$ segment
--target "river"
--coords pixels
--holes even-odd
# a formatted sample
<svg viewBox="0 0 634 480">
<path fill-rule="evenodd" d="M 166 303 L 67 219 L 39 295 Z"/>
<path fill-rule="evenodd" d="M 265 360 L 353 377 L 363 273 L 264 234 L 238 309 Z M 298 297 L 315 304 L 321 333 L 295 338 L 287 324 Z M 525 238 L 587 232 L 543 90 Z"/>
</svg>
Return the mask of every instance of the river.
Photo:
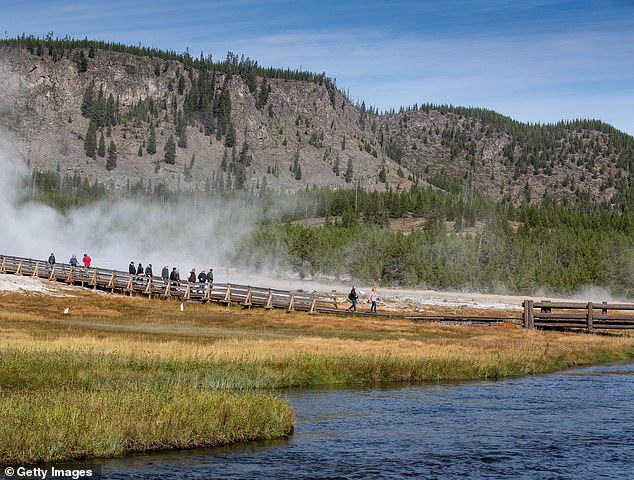
<svg viewBox="0 0 634 480">
<path fill-rule="evenodd" d="M 326 479 L 473 478 L 502 479 L 634 479 L 634 364 L 622 364 L 572 370 L 549 375 L 505 380 L 357 389 L 317 389 L 282 393 L 296 410 L 296 432 L 289 439 L 221 448 L 140 455 L 102 461 L 104 478 L 121 479 Z"/>
</svg>

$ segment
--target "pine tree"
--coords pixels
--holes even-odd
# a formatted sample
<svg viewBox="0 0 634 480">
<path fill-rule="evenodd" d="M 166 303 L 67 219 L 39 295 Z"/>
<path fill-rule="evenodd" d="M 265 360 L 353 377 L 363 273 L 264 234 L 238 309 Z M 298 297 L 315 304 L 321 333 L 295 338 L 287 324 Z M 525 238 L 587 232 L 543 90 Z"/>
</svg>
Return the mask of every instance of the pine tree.
<svg viewBox="0 0 634 480">
<path fill-rule="evenodd" d="M 230 122 L 228 126 L 228 127 L 225 139 L 225 146 L 229 148 L 233 147 L 235 145 L 236 141 L 236 132 L 232 122 Z"/>
<path fill-rule="evenodd" d="M 96 133 L 96 127 L 95 123 L 92 119 L 89 124 L 85 139 L 84 145 L 84 149 L 87 156 L 93 158 L 96 153 L 97 144 Z"/>
<path fill-rule="evenodd" d="M 111 140 L 108 149 L 108 156 L 107 160 L 106 165 L 107 170 L 113 170 L 116 168 L 117 154 L 116 147 L 114 143 L 115 142 Z"/>
<path fill-rule="evenodd" d="M 88 68 L 88 62 L 86 57 L 83 51 L 83 49 L 81 49 L 78 54 L 76 60 L 78 71 L 80 73 L 86 72 Z"/>
<path fill-rule="evenodd" d="M 82 115 L 87 118 L 90 118 L 93 109 L 94 97 L 94 92 L 95 86 L 94 81 L 92 81 L 87 87 L 84 93 L 82 101 L 81 110 Z"/>
<path fill-rule="evenodd" d="M 103 158 L 105 156 L 106 152 L 105 141 L 103 131 L 101 131 L 101 133 L 99 141 L 98 150 L 97 152 L 99 156 Z"/>
<path fill-rule="evenodd" d="M 187 134 L 186 123 L 184 119 L 184 115 L 181 113 L 175 130 L 178 137 L 178 142 L 177 144 L 179 148 L 187 148 Z"/>
<path fill-rule="evenodd" d="M 386 183 L 387 181 L 387 174 L 386 169 L 384 164 L 383 164 L 379 174 L 379 181 L 383 183 Z"/>
<path fill-rule="evenodd" d="M 261 84 L 259 94 L 256 103 L 256 109 L 261 110 L 266 105 L 270 91 L 270 87 L 267 83 L 265 78 L 263 78 Z"/>
<path fill-rule="evenodd" d="M 346 171 L 344 174 L 344 179 L 346 183 L 351 183 L 353 178 L 353 168 L 352 159 L 353 158 L 349 157 Z"/>
<path fill-rule="evenodd" d="M 165 154 L 164 161 L 168 164 L 175 164 L 176 156 L 176 145 L 175 140 L 173 135 L 170 136 L 164 148 Z"/>
<path fill-rule="evenodd" d="M 155 154 L 157 149 L 156 142 L 156 136 L 155 129 L 153 123 L 150 123 L 150 129 L 147 147 L 147 153 L 151 155 Z"/>
</svg>

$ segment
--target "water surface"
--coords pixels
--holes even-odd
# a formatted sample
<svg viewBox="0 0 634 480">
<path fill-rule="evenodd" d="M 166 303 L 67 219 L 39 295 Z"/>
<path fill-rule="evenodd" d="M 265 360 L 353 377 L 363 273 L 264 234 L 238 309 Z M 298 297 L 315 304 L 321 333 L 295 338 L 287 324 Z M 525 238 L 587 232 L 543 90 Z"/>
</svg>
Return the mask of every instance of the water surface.
<svg viewBox="0 0 634 480">
<path fill-rule="evenodd" d="M 106 478 L 167 479 L 281 479 L 290 478 L 313 479 L 339 478 L 352 479 L 416 478 L 565 479 L 634 479 L 634 364 L 586 368 L 544 376 L 508 380 L 384 388 L 307 390 L 282 394 L 296 410 L 296 432 L 288 439 L 222 448 L 140 455 L 100 462 Z"/>
</svg>

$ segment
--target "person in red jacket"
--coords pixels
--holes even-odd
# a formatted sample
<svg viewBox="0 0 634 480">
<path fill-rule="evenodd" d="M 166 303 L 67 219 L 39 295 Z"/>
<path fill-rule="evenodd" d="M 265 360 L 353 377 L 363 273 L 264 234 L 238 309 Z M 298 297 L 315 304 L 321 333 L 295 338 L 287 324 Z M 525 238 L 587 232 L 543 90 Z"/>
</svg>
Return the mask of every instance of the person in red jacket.
<svg viewBox="0 0 634 480">
<path fill-rule="evenodd" d="M 83 257 L 83 263 L 85 267 L 90 267 L 91 263 L 91 258 L 86 252 Z"/>
</svg>

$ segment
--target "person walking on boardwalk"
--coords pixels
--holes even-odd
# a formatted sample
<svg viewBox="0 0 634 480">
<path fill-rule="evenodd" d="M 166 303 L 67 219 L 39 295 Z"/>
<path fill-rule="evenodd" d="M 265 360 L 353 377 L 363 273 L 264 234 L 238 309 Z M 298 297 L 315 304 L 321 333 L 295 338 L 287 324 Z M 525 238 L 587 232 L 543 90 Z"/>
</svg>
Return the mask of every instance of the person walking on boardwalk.
<svg viewBox="0 0 634 480">
<path fill-rule="evenodd" d="M 355 286 L 353 286 L 348 296 L 348 298 L 352 303 L 352 305 L 347 309 L 350 311 L 356 312 L 356 308 L 358 296 Z"/>
<path fill-rule="evenodd" d="M 48 265 L 51 272 L 56 262 L 55 256 L 52 252 L 48 258 Z"/>
<path fill-rule="evenodd" d="M 165 285 L 167 285 L 167 284 L 169 277 L 169 270 L 167 265 L 165 265 L 162 270 L 161 275 L 162 278 Z"/>
<path fill-rule="evenodd" d="M 205 289 L 205 284 L 207 280 L 207 276 L 205 272 L 205 269 L 202 269 L 198 275 L 199 287 L 199 291 L 200 293 L 204 293 Z"/>
<path fill-rule="evenodd" d="M 136 273 L 136 268 L 134 264 L 134 261 L 131 261 L 129 265 L 129 274 L 131 275 L 135 275 Z"/>
<path fill-rule="evenodd" d="M 209 284 L 211 289 L 213 286 L 214 277 L 213 272 L 213 268 L 210 267 L 209 270 L 206 275 L 206 279 Z"/>
<path fill-rule="evenodd" d="M 180 279 L 179 273 L 176 267 L 173 267 L 172 271 L 170 274 L 170 280 L 172 284 L 173 287 L 177 287 L 179 283 Z"/>
<path fill-rule="evenodd" d="M 195 268 L 192 268 L 187 282 L 194 283 L 198 280 L 197 279 Z"/>
<path fill-rule="evenodd" d="M 91 263 L 91 258 L 86 252 L 83 257 L 83 261 L 84 267 L 90 267 Z"/>
<path fill-rule="evenodd" d="M 76 256 L 76 254 L 72 254 L 72 256 L 69 261 L 69 264 L 73 267 L 77 267 L 79 264 L 78 260 Z"/>
<path fill-rule="evenodd" d="M 377 303 L 380 299 L 379 295 L 377 293 L 375 288 L 373 287 L 371 290 L 371 292 L 368 297 L 368 301 L 371 305 L 370 309 L 370 313 L 376 313 Z"/>
<path fill-rule="evenodd" d="M 148 264 L 145 269 L 145 276 L 149 278 L 152 278 L 153 274 L 152 265 L 150 264 Z"/>
</svg>

